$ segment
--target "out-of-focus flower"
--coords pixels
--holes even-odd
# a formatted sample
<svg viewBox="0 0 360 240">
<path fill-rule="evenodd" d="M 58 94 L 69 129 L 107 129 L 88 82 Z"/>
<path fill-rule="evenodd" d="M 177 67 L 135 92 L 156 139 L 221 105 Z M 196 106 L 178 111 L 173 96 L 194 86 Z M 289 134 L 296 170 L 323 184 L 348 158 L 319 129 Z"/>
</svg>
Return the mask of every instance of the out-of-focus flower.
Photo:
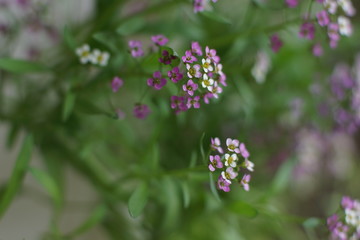
<svg viewBox="0 0 360 240">
<path fill-rule="evenodd" d="M 341 16 L 339 16 L 338 19 L 339 31 L 341 35 L 347 36 L 351 36 L 353 31 L 352 29 L 352 25 L 350 21 L 347 17 Z"/>
<path fill-rule="evenodd" d="M 157 71 L 153 73 L 153 78 L 149 78 L 147 81 L 148 86 L 150 86 L 157 90 L 159 90 L 164 86 L 166 85 L 167 81 L 166 79 L 162 77 L 162 75 L 160 71 Z"/>
<path fill-rule="evenodd" d="M 116 117 L 121 120 L 125 119 L 126 115 L 121 109 L 117 109 L 116 112 Z"/>
<path fill-rule="evenodd" d="M 318 57 L 323 55 L 323 49 L 321 44 L 319 43 L 315 43 L 317 44 L 314 44 L 312 48 L 312 52 L 314 56 Z"/>
<path fill-rule="evenodd" d="M 134 109 L 133 113 L 135 117 L 140 119 L 144 119 L 151 113 L 150 109 L 147 105 L 143 104 L 136 104 L 134 108 Z"/>
<path fill-rule="evenodd" d="M 286 5 L 290 8 L 293 8 L 297 6 L 298 4 L 298 0 L 285 0 Z"/>
<path fill-rule="evenodd" d="M 200 56 L 204 53 L 202 53 L 202 49 L 199 43 L 197 42 L 192 42 L 191 47 L 191 51 L 192 53 L 198 55 L 196 56 Z"/>
<path fill-rule="evenodd" d="M 327 12 L 324 10 L 321 11 L 316 14 L 317 20 L 319 25 L 323 27 L 328 25 L 330 23 L 330 19 Z"/>
<path fill-rule="evenodd" d="M 313 23 L 309 22 L 306 22 L 302 24 L 300 28 L 299 35 L 301 38 L 305 38 L 311 40 L 315 39 L 314 38 L 315 31 L 315 27 Z"/>
<path fill-rule="evenodd" d="M 119 88 L 123 86 L 123 80 L 120 78 L 116 76 L 117 77 L 114 77 L 111 83 L 111 87 L 113 91 L 113 92 L 117 92 L 119 89 Z"/>
<path fill-rule="evenodd" d="M 194 57 L 191 50 L 188 50 L 186 51 L 184 56 L 182 56 L 182 61 L 185 63 L 192 63 L 198 60 L 197 59 L 195 56 Z"/>
<path fill-rule="evenodd" d="M 223 154 L 223 148 L 222 150 L 220 139 L 217 137 L 213 138 L 211 138 L 211 147 L 212 149 L 217 151 L 221 154 Z"/>
<path fill-rule="evenodd" d="M 186 111 L 188 109 L 187 106 L 187 100 L 185 96 L 172 96 L 171 99 L 171 108 L 174 109 L 175 109 L 175 113 L 178 113 L 182 111 Z"/>
<path fill-rule="evenodd" d="M 274 52 L 278 52 L 283 45 L 283 43 L 281 39 L 279 38 L 278 34 L 275 34 L 270 37 L 270 42 L 271 48 Z"/>
<path fill-rule="evenodd" d="M 92 52 L 91 57 L 91 61 L 94 65 L 95 64 L 102 66 L 106 66 L 110 57 L 110 54 L 107 52 L 101 52 L 100 50 L 96 49 Z"/>
<path fill-rule="evenodd" d="M 241 181 L 241 185 L 242 185 L 245 191 L 249 191 L 250 189 L 249 183 L 251 178 L 251 175 L 249 174 L 245 174 L 242 179 Z"/>
<path fill-rule="evenodd" d="M 162 52 L 162 57 L 159 58 L 159 62 L 163 63 L 163 64 L 167 65 L 171 64 L 173 60 L 177 59 L 178 58 L 174 55 L 172 55 L 168 52 L 170 51 L 164 50 Z"/>
<path fill-rule="evenodd" d="M 354 16 L 356 12 L 356 11 L 351 1 L 352 0 L 338 0 L 338 3 L 339 5 L 343 10 L 347 16 Z"/>
<path fill-rule="evenodd" d="M 142 43 L 140 41 L 134 40 L 130 40 L 128 43 L 128 45 L 130 49 L 131 55 L 135 58 L 142 57 L 144 54 L 144 52 L 142 48 Z"/>
<path fill-rule="evenodd" d="M 163 35 L 156 35 L 151 37 L 152 42 L 159 46 L 163 46 L 167 44 L 169 40 Z"/>
<path fill-rule="evenodd" d="M 324 6 L 327 11 L 331 14 L 335 14 L 337 10 L 338 5 L 336 1 L 334 0 L 324 0 L 323 3 Z"/>
<path fill-rule="evenodd" d="M 271 66 L 271 64 L 269 56 L 265 52 L 261 51 L 259 52 L 258 52 L 255 63 L 251 71 L 252 74 L 256 81 L 256 82 L 260 84 L 264 82 L 266 78 L 266 76 Z"/>
<path fill-rule="evenodd" d="M 89 45 L 88 44 L 84 44 L 84 45 L 76 49 L 76 54 L 80 57 L 80 61 L 82 64 L 86 64 L 87 62 L 91 62 L 92 56 Z"/>
<path fill-rule="evenodd" d="M 230 183 L 227 181 L 220 175 L 217 182 L 218 189 L 223 190 L 225 192 L 229 192 L 230 190 Z"/>
</svg>

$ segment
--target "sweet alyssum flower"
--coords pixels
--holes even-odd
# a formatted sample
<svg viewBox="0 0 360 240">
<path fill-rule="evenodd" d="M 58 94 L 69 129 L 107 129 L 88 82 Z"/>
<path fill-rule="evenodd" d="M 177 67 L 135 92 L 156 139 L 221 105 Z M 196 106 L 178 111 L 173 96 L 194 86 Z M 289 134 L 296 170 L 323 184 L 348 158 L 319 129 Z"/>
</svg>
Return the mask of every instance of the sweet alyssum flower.
<svg viewBox="0 0 360 240">
<path fill-rule="evenodd" d="M 335 214 L 329 217 L 327 221 L 328 228 L 331 234 L 331 239 L 344 239 L 355 240 L 360 239 L 360 201 L 351 198 L 347 196 L 343 196 L 341 203 L 341 211 L 339 214 Z"/>
<path fill-rule="evenodd" d="M 172 55 L 168 52 L 170 51 L 164 50 L 162 52 L 162 57 L 159 58 L 159 62 L 163 63 L 163 64 L 167 65 L 171 64 L 173 60 L 177 59 L 178 58 L 174 55 Z"/>
<path fill-rule="evenodd" d="M 160 90 L 165 84 L 166 86 L 167 81 L 166 79 L 162 77 L 162 75 L 160 71 L 157 71 L 153 73 L 153 78 L 149 78 L 147 81 L 148 86 L 150 86 L 157 90 Z"/>
<path fill-rule="evenodd" d="M 163 35 L 156 35 L 151 37 L 152 42 L 159 46 L 163 46 L 167 44 L 169 40 Z"/>
<path fill-rule="evenodd" d="M 200 104 L 199 99 L 200 101 L 200 96 L 196 96 L 192 98 L 190 97 L 187 98 L 187 106 L 189 110 L 192 106 L 195 108 L 200 108 Z"/>
<path fill-rule="evenodd" d="M 193 96 L 194 95 L 194 91 L 196 91 L 198 87 L 199 86 L 190 79 L 187 83 L 183 85 L 183 89 L 189 96 Z"/>
<path fill-rule="evenodd" d="M 283 43 L 279 37 L 278 34 L 273 34 L 270 38 L 270 42 L 271 48 L 274 52 L 278 52 L 283 45 Z"/>
<path fill-rule="evenodd" d="M 113 91 L 113 92 L 117 92 L 119 89 L 123 84 L 123 80 L 120 78 L 116 76 L 117 77 L 114 77 L 111 83 L 111 87 Z"/>
<path fill-rule="evenodd" d="M 314 38 L 315 31 L 315 27 L 313 23 L 309 22 L 306 22 L 302 24 L 300 29 L 299 36 L 303 38 L 306 38 L 310 40 L 313 40 Z"/>
<path fill-rule="evenodd" d="M 168 71 L 168 76 L 172 82 L 176 83 L 182 79 L 183 78 L 183 74 L 180 71 L 179 67 L 175 66 L 172 70 Z"/>
<path fill-rule="evenodd" d="M 90 62 L 92 57 L 91 54 L 90 48 L 88 44 L 85 44 L 80 47 L 76 49 L 76 53 L 80 58 L 80 62 L 83 64 L 87 64 L 85 63 Z"/>
<path fill-rule="evenodd" d="M 286 5 L 290 8 L 293 8 L 297 6 L 298 4 L 298 0 L 285 0 Z"/>
<path fill-rule="evenodd" d="M 186 111 L 188 109 L 187 104 L 187 99 L 183 96 L 172 96 L 171 99 L 171 108 L 174 109 L 175 109 L 175 113 L 178 113 L 182 111 Z"/>
<path fill-rule="evenodd" d="M 92 54 L 91 57 L 91 61 L 94 65 L 95 64 L 102 66 L 106 66 L 110 57 L 110 54 L 107 52 L 101 52 L 100 50 L 96 49 L 95 49 Z"/>
<path fill-rule="evenodd" d="M 135 58 L 142 57 L 144 54 L 144 52 L 142 48 L 142 43 L 140 41 L 134 40 L 130 40 L 128 43 L 128 45 L 130 49 L 131 55 Z"/>
<path fill-rule="evenodd" d="M 136 103 L 133 111 L 134 116 L 137 118 L 141 119 L 145 119 L 150 113 L 151 112 L 149 107 L 147 105 L 138 103 L 137 105 Z"/>
<path fill-rule="evenodd" d="M 342 35 L 347 36 L 351 36 L 352 34 L 352 26 L 350 21 L 349 18 L 343 16 L 339 16 L 338 18 L 339 32 Z"/>
<path fill-rule="evenodd" d="M 323 10 L 321 11 L 316 14 L 317 20 L 319 25 L 323 27 L 328 25 L 330 23 L 330 19 L 326 10 Z"/>
<path fill-rule="evenodd" d="M 250 190 L 249 184 L 251 176 L 250 177 L 249 170 L 250 172 L 254 171 L 254 163 L 253 163 L 247 159 L 250 155 L 247 151 L 245 145 L 241 143 L 236 139 L 227 138 L 227 151 L 222 157 L 216 153 L 217 158 L 215 161 L 211 154 L 209 168 L 213 173 L 217 169 L 221 169 L 221 172 L 217 182 L 218 189 L 226 192 L 230 192 L 230 186 L 233 182 L 235 180 L 241 184 L 246 191 Z M 220 138 L 211 138 L 211 150 L 216 152 L 222 155 L 224 152 L 221 146 Z M 244 171 L 244 175 L 240 178 L 237 177 Z M 219 163 L 221 160 L 222 164 Z M 244 159 L 244 154 L 246 157 Z"/>
</svg>

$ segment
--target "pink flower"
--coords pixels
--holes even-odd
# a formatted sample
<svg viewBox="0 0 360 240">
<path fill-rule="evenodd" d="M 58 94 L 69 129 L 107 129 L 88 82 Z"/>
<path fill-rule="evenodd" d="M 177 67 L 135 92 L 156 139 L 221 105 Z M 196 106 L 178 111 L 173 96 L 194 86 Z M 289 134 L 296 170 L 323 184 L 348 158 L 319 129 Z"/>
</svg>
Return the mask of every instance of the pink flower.
<svg viewBox="0 0 360 240">
<path fill-rule="evenodd" d="M 188 80 L 187 84 L 184 84 L 183 86 L 183 90 L 189 94 L 191 96 L 195 95 L 194 94 L 194 91 L 198 89 L 198 85 L 195 83 L 190 79 L 191 80 Z"/>
<path fill-rule="evenodd" d="M 207 45 L 205 49 L 206 55 L 207 57 L 215 63 L 219 63 L 220 61 L 220 57 L 215 54 L 217 53 L 215 49 L 210 49 Z"/>
<path fill-rule="evenodd" d="M 210 155 L 209 157 L 210 163 L 208 167 L 209 167 L 209 170 L 213 172 L 217 168 L 222 168 L 223 166 L 223 162 L 222 164 L 221 159 L 219 155 L 215 155 L 215 156 Z"/>
<path fill-rule="evenodd" d="M 326 10 L 321 10 L 323 11 L 318 12 L 316 15 L 318 22 L 319 25 L 323 27 L 328 25 L 330 23 L 330 19 L 328 15 Z"/>
<path fill-rule="evenodd" d="M 194 56 L 193 56 L 191 51 L 189 50 L 188 49 L 185 53 L 185 56 L 182 56 L 182 61 L 185 63 L 194 63 L 192 62 L 197 61 L 197 58 Z"/>
<path fill-rule="evenodd" d="M 189 97 L 187 102 L 187 106 L 189 110 L 190 109 L 192 105 L 195 108 L 200 108 L 200 104 L 199 102 L 200 98 L 199 96 L 195 96 L 194 98 Z"/>
<path fill-rule="evenodd" d="M 172 63 L 172 60 L 175 60 L 177 57 L 173 55 L 169 55 L 171 54 L 166 50 L 165 49 L 162 53 L 162 56 L 164 56 L 159 58 L 159 62 L 164 63 L 162 64 L 168 65 Z"/>
<path fill-rule="evenodd" d="M 330 231 L 333 231 L 338 223 L 338 218 L 337 214 L 332 215 L 331 217 L 327 218 L 327 224 Z"/>
<path fill-rule="evenodd" d="M 156 35 L 151 37 L 152 43 L 153 41 L 156 45 L 160 46 L 163 46 L 167 44 L 168 43 L 168 39 L 163 35 Z"/>
<path fill-rule="evenodd" d="M 153 74 L 153 78 L 149 78 L 147 81 L 148 86 L 150 86 L 157 90 L 160 90 L 165 84 L 166 86 L 167 80 L 164 78 L 163 78 L 160 71 L 157 71 Z"/>
<path fill-rule="evenodd" d="M 225 170 L 227 171 L 222 171 L 221 174 L 222 178 L 227 182 L 231 184 L 231 180 L 236 178 L 238 175 L 238 173 L 234 171 L 235 170 L 231 167 L 229 167 Z"/>
<path fill-rule="evenodd" d="M 205 0 L 194 0 L 194 4 L 193 5 L 194 11 L 195 13 L 199 12 L 204 11 L 205 7 Z"/>
<path fill-rule="evenodd" d="M 134 40 L 130 40 L 128 43 L 130 49 L 131 55 L 135 58 L 143 56 L 144 54 L 142 47 L 142 43 L 139 41 Z"/>
<path fill-rule="evenodd" d="M 181 73 L 180 72 L 179 67 L 174 67 L 172 70 L 168 71 L 168 76 L 172 82 L 173 81 L 175 83 L 176 83 L 183 78 L 183 74 Z"/>
<path fill-rule="evenodd" d="M 251 176 L 250 174 L 245 174 L 242 179 L 241 181 L 241 185 L 242 185 L 245 191 L 249 191 L 250 189 L 248 182 L 249 184 L 251 177 Z"/>
<path fill-rule="evenodd" d="M 344 196 L 342 199 L 341 204 L 344 209 L 352 209 L 354 206 L 354 200 L 347 196 Z"/>
<path fill-rule="evenodd" d="M 317 44 L 314 44 L 312 48 L 312 52 L 314 56 L 318 57 L 323 55 L 323 49 L 320 43 L 315 43 Z"/>
<path fill-rule="evenodd" d="M 120 78 L 116 76 L 117 77 L 114 77 L 111 83 L 111 87 L 113 91 L 113 92 L 117 92 L 122 85 L 123 87 L 123 80 Z"/>
<path fill-rule="evenodd" d="M 274 52 L 278 52 L 279 50 L 283 45 L 283 43 L 279 37 L 278 34 L 273 34 L 275 35 L 272 35 L 270 39 L 270 43 L 271 47 Z"/>
<path fill-rule="evenodd" d="M 211 92 L 212 96 L 212 97 L 217 98 L 218 98 L 218 94 L 222 93 L 222 88 L 218 85 L 217 81 L 216 83 L 215 81 L 213 85 L 208 87 L 208 90 Z"/>
<path fill-rule="evenodd" d="M 137 105 L 136 103 L 133 113 L 135 117 L 141 119 L 145 119 L 151 112 L 148 106 L 147 105 L 138 103 Z"/>
<path fill-rule="evenodd" d="M 211 147 L 212 149 L 217 151 L 221 154 L 223 154 L 223 148 L 222 150 L 220 139 L 216 137 L 217 138 L 211 138 Z"/>
<path fill-rule="evenodd" d="M 239 147 L 239 140 L 235 139 L 227 138 L 226 140 L 226 144 L 228 148 L 229 151 L 232 152 L 240 153 L 240 151 L 238 147 Z"/>
<path fill-rule="evenodd" d="M 298 4 L 298 0 L 285 0 L 286 5 L 290 8 L 293 8 L 297 6 Z"/>
<path fill-rule="evenodd" d="M 176 114 L 182 111 L 186 111 L 187 109 L 186 101 L 186 97 L 182 96 L 172 96 L 171 99 L 171 108 L 174 109 Z"/>
<path fill-rule="evenodd" d="M 223 190 L 225 192 L 229 192 L 230 190 L 230 183 L 229 183 L 220 175 L 218 179 L 217 184 L 219 190 Z"/>
<path fill-rule="evenodd" d="M 244 143 L 241 143 L 239 147 L 239 151 L 242 156 L 246 159 L 249 158 L 250 155 L 246 148 Z"/>
<path fill-rule="evenodd" d="M 197 42 L 192 42 L 191 47 L 192 54 L 193 53 L 197 55 L 197 56 L 201 56 L 203 53 L 202 54 L 202 49 L 199 43 Z"/>
<path fill-rule="evenodd" d="M 213 98 L 214 98 L 214 94 L 213 94 L 210 92 L 209 92 L 204 95 L 203 96 L 203 101 L 207 104 L 211 103 L 210 102 L 210 99 Z"/>
<path fill-rule="evenodd" d="M 302 24 L 300 29 L 299 36 L 302 38 L 306 38 L 310 40 L 314 40 L 315 28 L 314 24 L 313 24 L 309 22 L 306 22 Z"/>
<path fill-rule="evenodd" d="M 336 23 L 329 23 L 328 28 L 328 35 L 330 39 L 331 40 L 338 41 L 340 39 L 339 30 L 339 25 Z"/>
</svg>

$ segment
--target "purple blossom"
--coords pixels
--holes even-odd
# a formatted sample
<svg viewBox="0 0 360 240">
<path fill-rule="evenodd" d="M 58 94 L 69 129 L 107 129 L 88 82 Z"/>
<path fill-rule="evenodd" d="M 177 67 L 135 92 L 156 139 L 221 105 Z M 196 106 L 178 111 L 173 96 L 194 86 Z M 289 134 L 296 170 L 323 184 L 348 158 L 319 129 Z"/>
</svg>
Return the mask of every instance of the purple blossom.
<svg viewBox="0 0 360 240">
<path fill-rule="evenodd" d="M 182 56 L 182 61 L 185 63 L 192 63 L 198 60 L 197 59 L 195 56 L 193 56 L 191 51 L 189 50 L 186 51 L 184 56 Z"/>
<path fill-rule="evenodd" d="M 199 104 L 200 97 L 198 96 L 196 96 L 192 98 L 190 96 L 187 100 L 187 105 L 188 109 L 190 109 L 192 105 L 195 108 L 200 108 L 200 102 Z"/>
<path fill-rule="evenodd" d="M 309 22 L 304 22 L 301 26 L 299 33 L 299 36 L 302 38 L 308 38 L 306 39 L 312 40 L 314 39 L 315 29 L 315 25 Z"/>
<path fill-rule="evenodd" d="M 328 35 L 331 41 L 332 40 L 337 42 L 340 38 L 339 31 L 339 25 L 336 23 L 329 23 L 328 26 Z"/>
<path fill-rule="evenodd" d="M 202 54 L 202 49 L 199 43 L 197 42 L 192 42 L 191 47 L 191 49 L 192 53 L 197 55 L 198 56 L 202 56 L 203 52 Z"/>
<path fill-rule="evenodd" d="M 113 91 L 113 92 L 117 92 L 122 85 L 123 87 L 123 80 L 120 78 L 116 76 L 117 77 L 114 77 L 111 83 L 111 87 Z"/>
<path fill-rule="evenodd" d="M 195 13 L 199 12 L 204 11 L 206 2 L 204 1 L 206 0 L 194 0 L 193 6 L 194 10 Z"/>
<path fill-rule="evenodd" d="M 298 4 L 298 0 L 285 0 L 286 5 L 290 8 L 293 8 L 297 6 Z"/>
<path fill-rule="evenodd" d="M 348 196 L 344 196 L 342 199 L 341 204 L 344 209 L 352 209 L 354 207 L 354 203 L 355 201 L 349 197 Z"/>
<path fill-rule="evenodd" d="M 142 48 L 142 43 L 139 41 L 134 40 L 130 40 L 128 43 L 128 45 L 130 49 L 131 55 L 135 58 L 136 58 L 140 57 L 144 55 L 144 52 Z"/>
<path fill-rule="evenodd" d="M 210 92 L 207 92 L 207 93 L 203 95 L 203 101 L 207 104 L 211 103 L 210 102 L 210 99 L 213 98 L 214 98 L 214 94 Z"/>
<path fill-rule="evenodd" d="M 283 43 L 281 39 L 279 38 L 278 34 L 275 34 L 270 37 L 270 43 L 271 47 L 274 52 L 278 52 L 283 45 Z"/>
<path fill-rule="evenodd" d="M 168 43 L 168 39 L 163 35 L 156 35 L 151 37 L 152 42 L 159 46 L 163 46 L 167 44 Z"/>
<path fill-rule="evenodd" d="M 141 119 L 145 119 L 151 112 L 148 106 L 147 105 L 138 103 L 139 104 L 136 104 L 134 108 L 133 113 L 135 117 Z"/>
<path fill-rule="evenodd" d="M 222 164 L 221 159 L 219 155 L 215 155 L 215 156 L 210 155 L 209 158 L 210 162 L 209 167 L 208 165 L 210 171 L 212 171 L 212 172 L 216 170 L 216 168 L 222 168 L 223 166 L 223 162 Z"/>
<path fill-rule="evenodd" d="M 160 71 L 156 71 L 153 75 L 153 78 L 149 78 L 147 81 L 148 86 L 150 86 L 157 90 L 160 90 L 167 82 L 168 81 L 164 78 L 162 76 Z"/>
<path fill-rule="evenodd" d="M 194 95 L 194 91 L 198 89 L 198 85 L 195 83 L 190 79 L 187 83 L 183 85 L 183 91 L 187 92 L 190 96 L 193 96 Z"/>
<path fill-rule="evenodd" d="M 328 25 L 330 23 L 330 19 L 328 15 L 326 10 L 323 10 L 321 11 L 316 14 L 317 20 L 319 25 L 323 27 Z"/>
<path fill-rule="evenodd" d="M 239 150 L 240 154 L 246 159 L 249 158 L 250 155 L 247 149 L 246 148 L 244 143 L 240 143 Z"/>
<path fill-rule="evenodd" d="M 218 179 L 217 184 L 219 190 L 223 190 L 225 192 L 229 192 L 230 190 L 230 183 L 229 183 L 220 175 Z"/>
<path fill-rule="evenodd" d="M 217 138 L 211 138 L 211 147 L 212 149 L 217 151 L 221 154 L 223 154 L 223 148 L 222 150 L 220 139 L 216 137 Z"/>
<path fill-rule="evenodd" d="M 314 44 L 312 48 L 312 52 L 314 56 L 318 57 L 323 55 L 323 49 L 320 43 L 315 43 L 317 44 Z"/>
<path fill-rule="evenodd" d="M 163 50 L 162 53 L 162 57 L 159 58 L 159 62 L 163 63 L 163 64 L 167 65 L 172 63 L 172 60 L 175 60 L 177 57 L 173 55 L 169 55 L 171 54 L 166 50 Z"/>
<path fill-rule="evenodd" d="M 213 85 L 208 87 L 208 90 L 211 92 L 212 96 L 212 97 L 217 98 L 218 98 L 218 94 L 222 93 L 222 88 L 218 85 L 217 81 L 216 83 L 215 81 Z"/>
<path fill-rule="evenodd" d="M 249 191 L 250 189 L 249 184 L 251 177 L 251 175 L 249 174 L 245 174 L 242 179 L 241 181 L 241 185 L 242 185 L 245 191 Z"/>
<path fill-rule="evenodd" d="M 333 231 L 338 223 L 338 218 L 337 214 L 336 214 L 332 215 L 333 216 L 327 218 L 327 224 L 330 231 Z"/>
<path fill-rule="evenodd" d="M 210 49 L 207 45 L 205 49 L 206 55 L 209 59 L 210 59 L 215 63 L 219 63 L 220 61 L 220 57 L 215 54 L 217 53 L 215 49 Z"/>
<path fill-rule="evenodd" d="M 171 99 L 171 108 L 174 109 L 176 114 L 182 111 L 186 111 L 188 109 L 187 106 L 186 97 L 184 96 L 172 96 Z"/>
<path fill-rule="evenodd" d="M 176 83 L 183 78 L 183 74 L 181 73 L 180 72 L 180 71 L 179 67 L 174 67 L 172 70 L 168 71 L 168 76 L 172 82 L 173 81 L 175 83 Z"/>
</svg>

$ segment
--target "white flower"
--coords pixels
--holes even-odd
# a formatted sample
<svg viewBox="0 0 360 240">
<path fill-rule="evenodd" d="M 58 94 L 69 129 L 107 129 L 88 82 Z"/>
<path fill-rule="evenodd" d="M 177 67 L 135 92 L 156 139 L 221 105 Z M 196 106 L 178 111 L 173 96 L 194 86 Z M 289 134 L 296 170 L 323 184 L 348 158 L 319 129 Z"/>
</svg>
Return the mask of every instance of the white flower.
<svg viewBox="0 0 360 240">
<path fill-rule="evenodd" d="M 261 52 L 258 52 L 255 63 L 251 71 L 252 74 L 256 81 L 256 82 L 260 84 L 264 82 L 266 78 L 266 76 L 271 66 L 271 64 L 269 56 L 264 52 L 260 51 Z"/>
<path fill-rule="evenodd" d="M 335 14 L 337 10 L 338 5 L 337 2 L 336 2 L 333 0 L 325 0 L 323 4 L 324 4 L 325 9 L 331 14 Z"/>
<path fill-rule="evenodd" d="M 80 57 L 80 61 L 82 64 L 86 64 L 86 63 L 91 61 L 92 55 L 90 51 L 90 48 L 88 44 L 84 44 L 84 45 L 76 49 L 76 54 Z"/>
<path fill-rule="evenodd" d="M 211 61 L 208 57 L 207 59 L 202 59 L 202 64 L 203 70 L 207 73 L 208 71 L 212 71 L 214 70 L 212 64 L 211 66 Z"/>
<path fill-rule="evenodd" d="M 106 66 L 110 57 L 110 54 L 107 52 L 101 52 L 100 50 L 96 49 L 93 52 L 91 59 L 91 61 L 93 64 L 97 64 L 101 66 Z"/>
<path fill-rule="evenodd" d="M 235 172 L 233 168 L 230 167 L 225 170 L 227 171 L 222 171 L 221 176 L 222 174 L 223 179 L 227 182 L 231 184 L 231 181 L 229 180 L 234 179 L 238 176 L 238 173 Z"/>
<path fill-rule="evenodd" d="M 352 34 L 352 26 L 350 21 L 347 17 L 341 16 L 338 17 L 339 30 L 340 34 L 346 36 L 351 36 Z"/>
<path fill-rule="evenodd" d="M 248 170 L 252 172 L 253 170 L 254 172 L 254 163 L 250 161 L 247 159 L 245 159 L 244 165 Z"/>
<path fill-rule="evenodd" d="M 346 218 L 345 216 L 346 223 L 350 224 L 351 225 L 356 226 L 358 218 L 357 214 L 354 210 L 350 209 L 345 209 Z"/>
<path fill-rule="evenodd" d="M 210 80 L 207 75 L 208 74 L 204 74 L 203 76 L 202 85 L 203 88 L 207 88 L 210 92 L 210 87 L 214 84 L 214 80 L 210 78 Z"/>
<path fill-rule="evenodd" d="M 215 64 L 215 73 L 220 74 L 218 75 L 222 75 L 223 74 L 222 69 L 222 64 Z"/>
<path fill-rule="evenodd" d="M 356 11 L 351 1 L 349 0 L 338 0 L 338 5 L 341 6 L 343 10 L 347 16 L 354 16 L 356 12 Z"/>
<path fill-rule="evenodd" d="M 236 162 L 238 159 L 237 155 L 235 154 L 229 155 L 231 154 L 225 154 L 225 166 L 230 166 L 234 168 L 237 165 Z"/>
</svg>

